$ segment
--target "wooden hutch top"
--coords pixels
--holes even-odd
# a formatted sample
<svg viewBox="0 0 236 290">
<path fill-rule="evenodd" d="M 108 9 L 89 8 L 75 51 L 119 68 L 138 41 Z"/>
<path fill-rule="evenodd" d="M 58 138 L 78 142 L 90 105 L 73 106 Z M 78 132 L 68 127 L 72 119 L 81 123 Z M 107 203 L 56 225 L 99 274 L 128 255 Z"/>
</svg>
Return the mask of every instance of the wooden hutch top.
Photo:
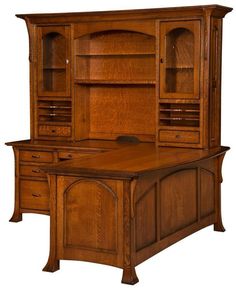
<svg viewBox="0 0 236 290">
<path fill-rule="evenodd" d="M 198 17 L 203 15 L 207 11 L 210 16 L 222 18 L 228 13 L 233 10 L 232 8 L 220 5 L 212 4 L 214 5 L 185 6 L 183 7 L 173 7 L 161 8 L 143 9 L 106 11 L 84 12 L 75 12 L 57 13 L 23 14 L 17 14 L 16 16 L 23 19 L 29 19 L 31 23 L 37 24 L 48 23 L 67 23 L 85 21 L 112 21 L 116 20 L 129 19 L 133 20 L 138 19 L 147 19 L 172 18 L 183 18 L 187 16 L 191 16 Z"/>
</svg>

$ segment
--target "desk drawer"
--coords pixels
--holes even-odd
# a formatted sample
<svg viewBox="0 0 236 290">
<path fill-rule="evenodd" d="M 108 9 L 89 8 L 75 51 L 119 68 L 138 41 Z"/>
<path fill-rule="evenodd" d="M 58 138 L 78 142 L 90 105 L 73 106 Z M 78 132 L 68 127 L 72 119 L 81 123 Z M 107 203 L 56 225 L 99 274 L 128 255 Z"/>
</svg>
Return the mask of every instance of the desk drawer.
<svg viewBox="0 0 236 290">
<path fill-rule="evenodd" d="M 39 169 L 40 165 L 20 165 L 20 175 L 23 176 L 40 177 L 45 177 L 46 179 L 46 175 L 40 168 Z"/>
<path fill-rule="evenodd" d="M 196 144 L 200 142 L 200 139 L 199 132 L 193 131 L 184 131 L 166 130 L 160 130 L 159 135 L 159 141 L 163 142 L 180 143 L 189 143 Z"/>
<path fill-rule="evenodd" d="M 25 209 L 44 210 L 49 210 L 49 187 L 47 181 L 42 181 L 24 180 L 20 180 L 20 207 Z"/>
<path fill-rule="evenodd" d="M 44 162 L 48 163 L 53 162 L 53 154 L 52 152 L 42 151 L 26 151 L 22 150 L 21 152 L 20 150 L 20 161 L 33 162 Z"/>
<path fill-rule="evenodd" d="M 96 152 L 90 152 L 92 153 L 88 152 L 84 152 L 84 153 L 80 151 L 81 152 L 70 151 L 72 152 L 68 151 L 60 151 L 58 154 L 58 158 L 61 160 L 67 160 L 74 159 L 86 156 L 90 156 L 95 153 L 98 153 Z"/>
<path fill-rule="evenodd" d="M 67 137 L 71 136 L 71 127 L 69 126 L 58 126 L 44 125 L 40 125 L 38 128 L 38 132 L 39 136 L 46 136 L 63 137 Z"/>
</svg>

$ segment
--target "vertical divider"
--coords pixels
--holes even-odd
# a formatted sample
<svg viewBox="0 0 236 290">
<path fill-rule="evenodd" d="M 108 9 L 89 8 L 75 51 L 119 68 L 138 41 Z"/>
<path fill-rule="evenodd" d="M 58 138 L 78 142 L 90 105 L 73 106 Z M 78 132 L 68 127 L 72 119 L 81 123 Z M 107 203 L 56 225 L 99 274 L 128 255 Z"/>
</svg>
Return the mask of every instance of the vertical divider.
<svg viewBox="0 0 236 290">
<path fill-rule="evenodd" d="M 160 72 L 159 68 L 160 58 L 160 21 L 156 21 L 156 43 L 155 51 L 156 61 L 156 75 L 155 93 L 156 99 L 155 97 L 156 109 L 156 132 L 155 141 L 156 145 L 158 144 L 159 128 L 159 103 L 160 85 Z"/>
</svg>

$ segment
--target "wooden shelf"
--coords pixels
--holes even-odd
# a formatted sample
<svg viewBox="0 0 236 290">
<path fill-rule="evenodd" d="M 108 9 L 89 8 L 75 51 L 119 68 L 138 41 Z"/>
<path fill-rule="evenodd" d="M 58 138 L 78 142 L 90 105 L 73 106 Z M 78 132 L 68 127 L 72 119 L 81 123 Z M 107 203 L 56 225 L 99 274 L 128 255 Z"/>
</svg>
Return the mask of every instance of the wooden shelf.
<svg viewBox="0 0 236 290">
<path fill-rule="evenodd" d="M 154 52 L 124 52 L 114 53 L 110 52 L 112 53 L 82 53 L 76 54 L 76 56 L 83 57 L 91 57 L 95 56 L 99 57 L 99 56 L 103 57 L 118 56 L 126 57 L 139 56 L 155 56 L 156 53 Z"/>
<path fill-rule="evenodd" d="M 159 99 L 159 103 L 161 104 L 165 103 L 174 104 L 198 104 L 200 103 L 199 99 L 176 99 L 162 98 L 164 99 Z"/>
<path fill-rule="evenodd" d="M 172 67 L 168 67 L 167 65 L 166 69 L 177 70 L 182 70 L 180 69 L 188 70 L 192 70 L 195 68 L 193 67 L 184 66 Z"/>
<path fill-rule="evenodd" d="M 71 106 L 66 106 L 52 105 L 47 105 L 49 106 L 45 105 L 46 106 L 41 105 L 37 107 L 40 109 L 60 109 L 58 110 L 65 109 L 71 109 Z"/>
<path fill-rule="evenodd" d="M 64 70 L 67 68 L 64 66 L 62 67 L 43 67 L 43 70 Z"/>
<path fill-rule="evenodd" d="M 130 85 L 155 85 L 156 83 L 156 81 L 154 80 L 100 80 L 82 79 L 75 79 L 74 83 L 75 82 L 77 84 L 89 84 L 93 85 L 100 84 L 106 84 L 104 85 L 114 84 L 121 85 L 119 84 Z"/>
<path fill-rule="evenodd" d="M 54 126 L 59 125 L 63 125 L 61 126 L 65 125 L 66 126 L 71 125 L 71 120 L 69 123 L 69 121 L 67 122 L 63 121 L 65 122 L 61 121 L 40 121 L 39 120 L 38 125 L 56 125 Z"/>
<path fill-rule="evenodd" d="M 174 112 L 189 113 L 198 113 L 201 111 L 197 109 L 180 109 L 182 108 L 178 109 L 171 109 L 173 108 L 169 109 L 162 109 L 161 107 L 160 112 Z"/>
<path fill-rule="evenodd" d="M 199 121 L 199 118 L 185 117 L 160 117 L 160 120 L 164 120 L 177 121 Z"/>
</svg>

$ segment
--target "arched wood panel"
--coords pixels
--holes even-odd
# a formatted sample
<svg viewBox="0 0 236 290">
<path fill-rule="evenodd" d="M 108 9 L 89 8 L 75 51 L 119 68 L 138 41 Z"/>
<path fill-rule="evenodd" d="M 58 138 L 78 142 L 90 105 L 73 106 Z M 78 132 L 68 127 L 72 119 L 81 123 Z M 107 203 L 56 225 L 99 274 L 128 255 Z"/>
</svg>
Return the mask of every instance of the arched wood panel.
<svg viewBox="0 0 236 290">
<path fill-rule="evenodd" d="M 66 247 L 82 248 L 92 250 L 103 250 L 109 252 L 115 252 L 117 248 L 117 198 L 115 193 L 106 185 L 101 182 L 93 180 L 81 180 L 71 185 L 64 194 L 64 242 Z"/>
</svg>

